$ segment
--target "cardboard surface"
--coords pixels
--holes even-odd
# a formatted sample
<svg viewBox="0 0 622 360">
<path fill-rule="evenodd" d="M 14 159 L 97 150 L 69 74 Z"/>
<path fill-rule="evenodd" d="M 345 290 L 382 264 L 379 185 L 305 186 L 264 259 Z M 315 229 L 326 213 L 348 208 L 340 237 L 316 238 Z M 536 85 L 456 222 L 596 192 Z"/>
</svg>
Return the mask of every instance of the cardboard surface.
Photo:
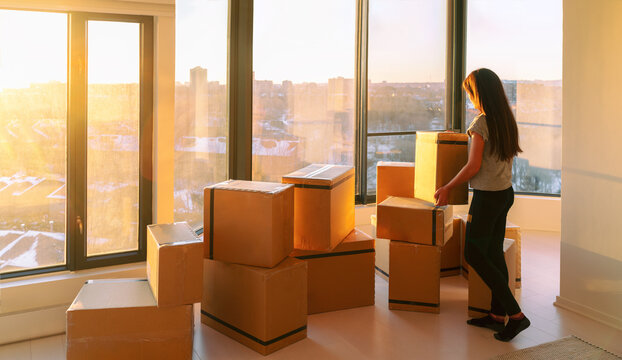
<svg viewBox="0 0 622 360">
<path fill-rule="evenodd" d="M 430 132 L 418 131 L 416 135 L 415 166 L 416 178 L 415 176 L 414 196 L 429 202 L 435 202 L 434 195 L 437 189 L 451 181 L 467 162 L 468 158 L 468 135 L 460 133 Z M 450 192 L 449 201 L 449 205 L 460 205 L 468 203 L 468 183 L 456 187 Z"/>
<path fill-rule="evenodd" d="M 192 305 L 184 305 L 158 308 L 146 279 L 119 279 L 117 280 L 91 280 L 85 284 L 67 311 L 67 359 L 94 359 L 146 360 L 157 359 L 192 359 L 193 343 L 193 314 Z"/>
<path fill-rule="evenodd" d="M 307 311 L 307 262 L 288 257 L 274 268 L 265 268 L 227 263 L 208 259 L 204 259 L 203 298 L 201 305 L 202 321 L 207 325 L 238 341 L 256 351 L 265 355 L 306 337 Z"/>
<path fill-rule="evenodd" d="M 282 177 L 282 183 L 294 184 L 294 245 L 295 249 L 314 250 L 320 250 L 324 251 L 334 249 L 354 228 L 355 221 L 354 214 L 354 201 L 355 187 L 354 168 L 350 166 L 313 164 Z"/>
<path fill-rule="evenodd" d="M 147 275 L 149 284 L 159 307 L 192 304 L 201 301 L 202 290 L 203 242 L 195 233 L 187 223 L 183 222 L 179 223 L 151 225 L 147 226 Z"/>
<path fill-rule="evenodd" d="M 454 216 L 452 224 L 453 228 L 453 234 L 449 241 L 444 244 L 441 248 L 441 277 L 457 275 L 461 274 L 461 229 L 462 223 L 459 217 Z"/>
<path fill-rule="evenodd" d="M 450 206 L 437 207 L 433 204 L 419 199 L 398 197 L 389 197 L 384 201 L 377 205 L 377 237 L 386 239 L 403 241 L 421 244 L 442 246 L 445 242 L 449 240 L 453 232 L 453 208 Z"/>
<path fill-rule="evenodd" d="M 230 180 L 207 187 L 204 191 L 204 240 L 205 258 L 248 265 L 266 267 L 274 267 L 289 255 L 293 248 L 294 186 L 286 184 L 250 181 Z"/>
<path fill-rule="evenodd" d="M 411 162 L 389 162 L 381 161 L 377 163 L 376 175 L 377 173 L 376 203 L 380 203 L 385 200 L 388 196 L 407 197 L 414 197 L 415 164 Z"/>
<path fill-rule="evenodd" d="M 505 238 L 507 238 L 515 240 L 516 254 L 516 275 L 515 280 L 517 289 L 521 288 L 522 281 L 521 276 L 521 263 L 522 251 L 521 231 L 519 226 L 508 221 L 506 224 Z"/>
<path fill-rule="evenodd" d="M 374 238 L 361 231 L 355 229 L 332 251 L 324 252 L 304 250 L 294 250 L 290 256 L 307 262 L 308 270 L 308 314 L 312 314 L 370 305 L 374 304 L 375 285 L 374 272 Z"/>
<path fill-rule="evenodd" d="M 491 291 L 478 274 L 473 268 L 469 266 L 468 293 L 468 315 L 471 317 L 480 317 L 488 313 L 491 307 Z M 511 239 L 504 239 L 504 252 L 506 263 L 508 268 L 509 282 L 509 286 L 513 294 L 515 293 L 515 274 L 516 264 L 515 260 L 516 256 L 516 250 L 515 241 Z"/>
<path fill-rule="evenodd" d="M 390 262 L 391 272 L 389 278 L 389 309 L 438 313 L 440 312 L 440 247 L 416 244 L 398 241 L 390 241 Z"/>
</svg>

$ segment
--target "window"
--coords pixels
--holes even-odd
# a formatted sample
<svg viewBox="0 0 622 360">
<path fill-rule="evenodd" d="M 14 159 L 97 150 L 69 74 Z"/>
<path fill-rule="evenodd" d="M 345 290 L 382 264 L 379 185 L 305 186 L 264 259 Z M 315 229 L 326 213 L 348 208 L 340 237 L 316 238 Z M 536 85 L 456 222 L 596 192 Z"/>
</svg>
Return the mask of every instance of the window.
<svg viewBox="0 0 622 360">
<path fill-rule="evenodd" d="M 208 185 L 222 181 L 227 179 L 227 85 L 227 22 L 228 0 L 204 1 L 177 1 L 176 10 L 176 36 L 175 137 L 175 183 L 174 187 L 175 221 L 188 221 L 191 226 L 199 228 L 203 220 L 203 188 Z"/>
<path fill-rule="evenodd" d="M 354 165 L 354 121 L 355 89 L 354 76 L 356 4 L 355 0 L 328 0 L 306 1 L 274 0 L 255 0 L 254 5 L 253 60 L 252 169 L 252 180 L 280 182 L 281 176 L 312 163 L 322 163 Z"/>
<path fill-rule="evenodd" d="M 468 0 L 467 41 L 467 73 L 481 67 L 489 68 L 497 73 L 501 79 L 518 124 L 521 147 L 524 151 L 514 160 L 513 173 L 514 190 L 518 192 L 560 194 L 561 187 L 562 90 L 562 1 L 512 0 L 497 2 L 482 0 Z M 472 104 L 467 102 L 465 120 L 467 128 L 476 113 Z"/>
<path fill-rule="evenodd" d="M 434 0 L 369 0 L 369 22 L 367 140 L 367 195 L 374 195 L 376 188 L 376 162 L 381 161 L 393 161 L 414 162 L 416 130 L 440 130 L 446 128 L 446 74 L 447 2 Z"/>
<path fill-rule="evenodd" d="M 0 10 L 0 147 L 2 154 L 0 158 L 0 274 L 10 272 L 65 264 L 66 248 L 66 235 L 67 121 L 67 14 L 61 14 Z M 46 31 L 33 31 L 32 23 L 44 24 Z"/>
<path fill-rule="evenodd" d="M 151 190 L 152 84 L 152 67 L 153 21 L 148 17 L 78 13 L 53 13 L 0 10 L 0 144 L 4 154 L 0 171 L 0 273 L 3 278 L 42 272 L 68 269 L 72 270 L 144 260 L 146 227 L 151 217 Z M 33 44 L 24 48 L 23 43 Z"/>
</svg>

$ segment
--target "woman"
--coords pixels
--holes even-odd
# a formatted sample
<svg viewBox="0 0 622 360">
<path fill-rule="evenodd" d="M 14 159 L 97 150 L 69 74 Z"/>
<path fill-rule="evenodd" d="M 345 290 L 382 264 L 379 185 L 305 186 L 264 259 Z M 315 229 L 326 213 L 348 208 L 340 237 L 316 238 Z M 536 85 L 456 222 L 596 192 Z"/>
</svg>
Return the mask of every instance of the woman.
<svg viewBox="0 0 622 360">
<path fill-rule="evenodd" d="M 438 206 L 447 204 L 448 193 L 456 186 L 470 180 L 474 193 L 469 212 L 465 237 L 465 256 L 467 261 L 492 291 L 491 312 L 482 318 L 469 319 L 466 323 L 476 326 L 489 328 L 497 331 L 494 335 L 497 340 L 509 341 L 530 325 L 530 321 L 523 314 L 508 285 L 508 272 L 504 258 L 503 245 L 507 214 L 514 201 L 514 194 L 511 181 L 512 177 L 511 171 L 513 159 L 521 150 L 519 145 L 517 125 L 505 95 L 501 81 L 493 71 L 483 68 L 474 71 L 464 80 L 463 87 L 479 113 L 468 128 L 467 133 L 471 138 L 468 162 L 449 183 L 437 190 L 435 197 Z M 510 317 L 504 327 L 506 314 Z"/>
</svg>

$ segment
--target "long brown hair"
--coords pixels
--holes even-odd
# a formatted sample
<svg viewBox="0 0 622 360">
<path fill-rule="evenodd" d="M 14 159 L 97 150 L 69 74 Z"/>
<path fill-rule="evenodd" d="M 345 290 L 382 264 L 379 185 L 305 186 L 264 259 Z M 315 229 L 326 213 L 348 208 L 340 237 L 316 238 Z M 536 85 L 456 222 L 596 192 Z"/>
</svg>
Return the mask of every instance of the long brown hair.
<svg viewBox="0 0 622 360">
<path fill-rule="evenodd" d="M 462 85 L 464 89 L 472 98 L 475 107 L 485 115 L 486 123 L 488 128 L 490 148 L 492 154 L 497 154 L 499 161 L 509 161 L 522 150 L 519 145 L 518 130 L 515 119 L 510 107 L 501 82 L 498 76 L 492 71 L 485 68 L 481 68 L 470 73 L 464 81 Z"/>
</svg>

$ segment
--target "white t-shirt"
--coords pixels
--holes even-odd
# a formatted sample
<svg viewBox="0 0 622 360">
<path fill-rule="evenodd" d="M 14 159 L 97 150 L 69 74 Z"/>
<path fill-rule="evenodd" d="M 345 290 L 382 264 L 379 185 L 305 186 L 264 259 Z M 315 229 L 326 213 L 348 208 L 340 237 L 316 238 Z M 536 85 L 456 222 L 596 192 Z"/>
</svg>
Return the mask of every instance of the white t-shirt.
<svg viewBox="0 0 622 360">
<path fill-rule="evenodd" d="M 504 190 L 512 186 L 512 160 L 508 161 L 500 161 L 497 155 L 491 153 L 491 147 L 489 141 L 489 133 L 485 115 L 479 114 L 473 121 L 467 130 L 467 133 L 471 138 L 475 132 L 481 135 L 485 141 L 481 167 L 476 175 L 471 178 L 470 185 L 473 189 L 489 191 L 497 191 Z"/>
</svg>

